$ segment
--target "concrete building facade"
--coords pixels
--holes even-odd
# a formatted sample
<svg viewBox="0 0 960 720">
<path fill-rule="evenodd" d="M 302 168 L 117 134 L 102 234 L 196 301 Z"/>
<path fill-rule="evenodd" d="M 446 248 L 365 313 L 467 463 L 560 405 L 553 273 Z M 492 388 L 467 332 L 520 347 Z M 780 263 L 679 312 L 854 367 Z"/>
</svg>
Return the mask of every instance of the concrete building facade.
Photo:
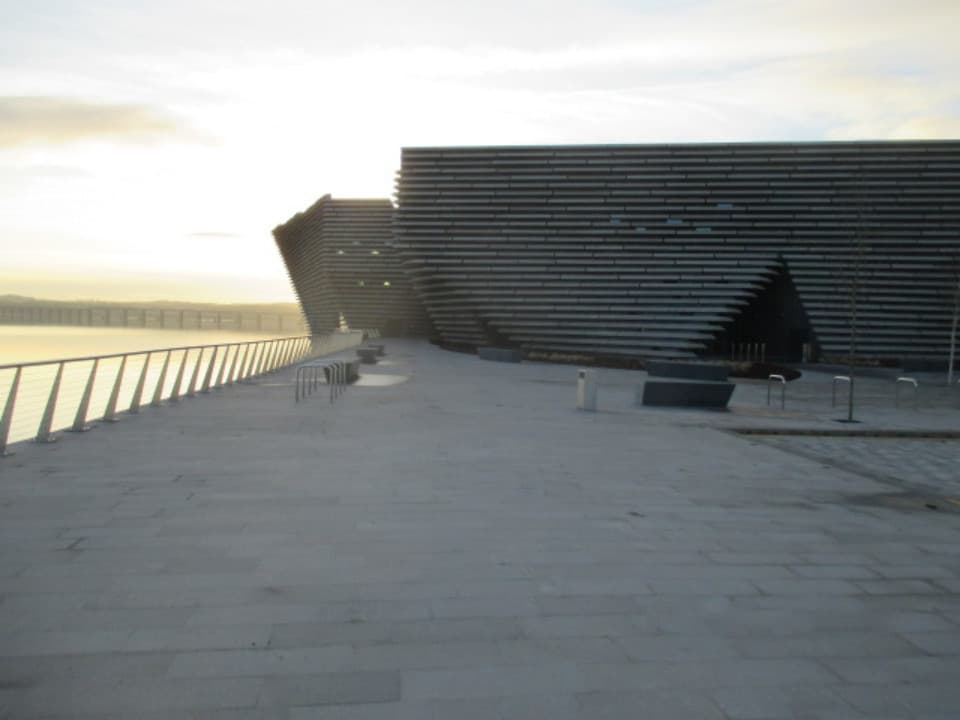
<svg viewBox="0 0 960 720">
<path fill-rule="evenodd" d="M 729 354 L 735 343 L 764 343 L 770 356 L 798 360 L 805 344 L 824 359 L 848 354 L 855 305 L 858 355 L 877 358 L 946 357 L 960 253 L 960 141 L 935 142 L 883 142 L 404 148 L 398 184 L 395 235 L 406 266 L 441 341 L 452 346 L 505 345 L 527 350 L 613 356 L 676 357 Z"/>
<path fill-rule="evenodd" d="M 335 199 L 326 194 L 312 206 L 272 231 L 313 334 L 329 332 L 339 327 L 342 321 L 354 329 L 378 329 L 383 333 L 395 335 L 424 335 L 427 331 L 427 320 L 421 305 L 415 297 L 394 246 L 392 230 L 394 207 L 388 199 Z"/>
</svg>

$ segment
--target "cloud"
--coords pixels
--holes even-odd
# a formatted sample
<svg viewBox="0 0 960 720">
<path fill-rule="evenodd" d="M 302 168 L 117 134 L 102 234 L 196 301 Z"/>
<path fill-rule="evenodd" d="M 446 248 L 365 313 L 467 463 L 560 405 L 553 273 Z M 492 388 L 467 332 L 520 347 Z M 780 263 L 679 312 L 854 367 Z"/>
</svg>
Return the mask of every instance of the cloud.
<svg viewBox="0 0 960 720">
<path fill-rule="evenodd" d="M 99 103 L 65 97 L 8 97 L 0 97 L 0 149 L 31 145 L 62 145 L 94 139 L 144 141 L 176 137 L 197 139 L 197 134 L 167 114 L 149 105 Z"/>
</svg>

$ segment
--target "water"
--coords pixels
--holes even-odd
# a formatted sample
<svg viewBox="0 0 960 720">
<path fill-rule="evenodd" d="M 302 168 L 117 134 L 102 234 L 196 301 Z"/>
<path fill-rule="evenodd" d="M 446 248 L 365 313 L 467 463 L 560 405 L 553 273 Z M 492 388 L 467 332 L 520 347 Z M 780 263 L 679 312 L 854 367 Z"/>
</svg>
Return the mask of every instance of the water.
<svg viewBox="0 0 960 720">
<path fill-rule="evenodd" d="M 0 366 L 26 362 L 43 361 L 173 347 L 247 341 L 275 337 L 286 337 L 299 334 L 293 331 L 282 334 L 220 331 L 190 331 L 163 329 L 55 326 L 32 326 L 0 325 Z"/>
<path fill-rule="evenodd" d="M 51 428 L 62 429 L 72 425 L 89 379 L 93 375 L 88 419 L 104 416 L 119 376 L 118 412 L 129 408 L 138 388 L 142 384 L 142 404 L 169 397 L 177 386 L 181 395 L 192 386 L 199 389 L 208 376 L 214 385 L 218 377 L 235 377 L 245 370 L 247 374 L 279 355 L 280 344 L 249 344 L 280 337 L 292 337 L 290 333 L 282 335 L 254 333 L 168 330 L 159 329 L 40 326 L 0 326 L 0 366 L 31 362 L 46 361 L 191 346 L 196 349 L 132 356 L 125 362 L 119 357 L 98 362 L 82 361 L 65 363 Z M 21 373 L 8 439 L 11 443 L 34 437 L 49 401 L 59 365 L 56 361 L 38 366 L 24 368 Z M 16 372 L 13 368 L 0 369 L 0 414 L 5 407 Z M 216 355 L 211 347 L 202 351 L 195 346 L 218 345 Z M 228 342 L 248 344 L 225 347 Z"/>
</svg>

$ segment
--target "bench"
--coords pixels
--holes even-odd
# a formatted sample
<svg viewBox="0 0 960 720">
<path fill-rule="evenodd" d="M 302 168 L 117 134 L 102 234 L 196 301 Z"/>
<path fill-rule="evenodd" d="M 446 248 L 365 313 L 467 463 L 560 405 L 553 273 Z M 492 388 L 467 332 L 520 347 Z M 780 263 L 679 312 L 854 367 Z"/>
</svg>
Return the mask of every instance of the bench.
<svg viewBox="0 0 960 720">
<path fill-rule="evenodd" d="M 673 379 L 669 380 L 648 380 L 637 391 L 637 404 L 652 406 L 699 407 L 704 408 L 723 409 L 727 407 L 735 387 L 735 383 L 708 381 Z"/>
<path fill-rule="evenodd" d="M 345 382 L 349 384 L 355 382 L 359 379 L 359 361 L 347 361 L 342 363 L 344 364 L 346 370 L 345 375 Z M 332 366 L 326 365 L 323 369 L 326 382 L 329 384 L 331 381 Z"/>
<path fill-rule="evenodd" d="M 663 377 L 705 381 L 724 382 L 728 380 L 729 368 L 726 364 L 716 364 L 694 363 L 650 360 L 645 364 L 649 376 Z"/>
<path fill-rule="evenodd" d="M 369 364 L 376 364 L 377 360 L 378 352 L 376 348 L 363 347 L 361 348 L 357 348 L 356 353 L 362 363 Z"/>
<path fill-rule="evenodd" d="M 501 348 L 489 346 L 482 346 L 477 348 L 477 354 L 481 359 L 500 362 L 520 363 L 523 359 L 523 353 L 521 350 L 512 348 Z"/>
<path fill-rule="evenodd" d="M 636 394 L 636 404 L 655 406 L 694 407 L 713 409 L 726 409 L 736 385 L 727 381 L 729 371 L 726 365 L 661 361 L 647 361 L 648 377 L 666 379 L 648 379 Z"/>
</svg>

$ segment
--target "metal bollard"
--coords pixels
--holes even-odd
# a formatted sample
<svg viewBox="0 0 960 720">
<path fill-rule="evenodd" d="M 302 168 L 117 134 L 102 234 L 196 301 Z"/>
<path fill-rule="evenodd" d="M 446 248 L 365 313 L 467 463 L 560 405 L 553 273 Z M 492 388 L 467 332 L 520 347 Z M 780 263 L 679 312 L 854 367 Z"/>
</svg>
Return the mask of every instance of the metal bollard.
<svg viewBox="0 0 960 720">
<path fill-rule="evenodd" d="M 770 374 L 768 378 L 767 391 L 767 406 L 771 405 L 771 387 L 773 382 L 776 381 L 780 383 L 781 387 L 781 408 L 785 410 L 785 395 L 786 381 L 784 376 L 779 374 Z"/>
<path fill-rule="evenodd" d="M 832 386 L 832 401 L 831 408 L 836 407 L 836 399 L 837 383 L 842 382 L 851 383 L 851 380 L 849 376 L 839 375 L 833 377 Z M 851 386 L 848 385 L 848 392 L 850 392 Z"/>
<path fill-rule="evenodd" d="M 898 377 L 895 381 L 895 407 L 899 409 L 899 399 L 900 393 L 899 391 L 901 384 L 911 386 L 913 387 L 914 409 L 918 409 L 918 383 L 914 378 L 906 377 Z"/>
</svg>

